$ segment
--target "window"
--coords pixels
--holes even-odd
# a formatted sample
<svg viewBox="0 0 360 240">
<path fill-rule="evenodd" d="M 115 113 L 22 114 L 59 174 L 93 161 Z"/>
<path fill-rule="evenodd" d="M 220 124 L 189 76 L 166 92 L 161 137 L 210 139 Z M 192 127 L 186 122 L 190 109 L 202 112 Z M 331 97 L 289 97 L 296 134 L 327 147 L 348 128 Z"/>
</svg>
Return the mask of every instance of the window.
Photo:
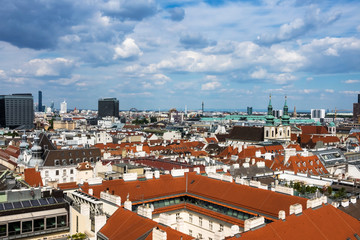
<svg viewBox="0 0 360 240">
<path fill-rule="evenodd" d="M 199 217 L 199 226 L 202 227 L 202 217 Z"/>
<path fill-rule="evenodd" d="M 180 213 L 176 213 L 176 219 L 177 221 L 180 217 Z"/>
<path fill-rule="evenodd" d="M 55 160 L 55 166 L 59 166 L 60 165 L 60 161 L 59 160 Z"/>
<path fill-rule="evenodd" d="M 67 175 L 66 174 L 66 169 L 63 169 L 63 176 Z"/>
<path fill-rule="evenodd" d="M 34 222 L 34 231 L 37 231 L 44 230 L 44 219 L 35 219 Z"/>
<path fill-rule="evenodd" d="M 50 217 L 52 218 L 47 218 L 46 221 L 46 229 L 55 228 L 56 224 L 56 220 L 55 217 Z"/>
<path fill-rule="evenodd" d="M 62 159 L 62 165 L 67 165 L 67 163 L 66 159 Z"/>
<path fill-rule="evenodd" d="M 189 230 L 189 236 L 192 236 L 192 230 Z"/>
<path fill-rule="evenodd" d="M 72 166 L 74 164 L 74 160 L 71 158 L 70 157 L 69 161 Z"/>
<path fill-rule="evenodd" d="M 213 230 L 213 222 L 211 221 L 209 221 L 209 229 L 212 230 Z"/>
<path fill-rule="evenodd" d="M 9 230 L 8 234 L 9 236 L 18 235 L 20 234 L 20 221 L 16 222 L 13 222 L 8 224 L 8 229 L 9 227 L 8 232 Z"/>
<path fill-rule="evenodd" d="M 220 226 L 219 230 L 221 233 L 224 229 L 224 227 L 221 223 Z"/>
<path fill-rule="evenodd" d="M 266 137 L 269 137 L 269 131 L 267 129 L 266 133 Z"/>
<path fill-rule="evenodd" d="M 59 175 L 59 170 L 56 170 L 56 175 Z"/>
<path fill-rule="evenodd" d="M 71 174 L 75 173 L 73 171 L 75 170 L 71 169 L 70 170 L 70 174 Z"/>
<path fill-rule="evenodd" d="M 0 226 L 0 236 L 6 236 L 7 234 L 7 225 L 5 224 L 1 225 Z"/>
<path fill-rule="evenodd" d="M 26 222 L 22 222 L 22 233 L 31 232 L 32 230 L 32 221 L 24 221 Z"/>
<path fill-rule="evenodd" d="M 45 171 L 45 177 L 48 177 L 49 176 L 49 172 L 47 171 Z"/>
<path fill-rule="evenodd" d="M 193 221 L 193 215 L 191 214 L 189 214 L 189 222 L 192 223 Z"/>
<path fill-rule="evenodd" d="M 203 239 L 202 236 L 201 232 L 200 234 L 199 232 L 198 237 L 199 239 Z"/>
</svg>

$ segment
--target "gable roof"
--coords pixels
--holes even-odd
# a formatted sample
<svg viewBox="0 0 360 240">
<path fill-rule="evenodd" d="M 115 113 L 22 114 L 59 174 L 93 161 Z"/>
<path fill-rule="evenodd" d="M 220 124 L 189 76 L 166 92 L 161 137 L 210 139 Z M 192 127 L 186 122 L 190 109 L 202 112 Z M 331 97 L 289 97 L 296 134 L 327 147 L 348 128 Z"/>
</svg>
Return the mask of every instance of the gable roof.
<svg viewBox="0 0 360 240">
<path fill-rule="evenodd" d="M 185 234 L 175 230 L 170 227 L 162 225 L 150 219 L 141 216 L 133 212 L 120 207 L 114 213 L 107 221 L 105 225 L 101 228 L 99 232 L 106 236 L 109 240 L 126 239 L 140 239 L 138 238 L 147 239 L 153 239 L 151 238 L 147 238 L 150 233 L 151 236 L 151 232 L 153 228 L 159 228 L 167 233 L 167 239 L 178 239 L 189 240 L 194 238 Z"/>
<path fill-rule="evenodd" d="M 25 182 L 26 182 L 31 186 L 43 186 L 42 179 L 40 173 L 35 170 L 35 168 L 26 168 L 24 172 L 24 178 Z"/>
<path fill-rule="evenodd" d="M 292 239 L 293 240 L 302 239 L 315 240 L 344 239 L 360 239 L 354 235 L 360 236 L 360 222 L 349 215 L 335 208 L 331 205 L 325 205 L 316 209 L 305 209 L 302 214 L 298 216 L 294 215 L 288 216 L 285 221 L 277 220 L 259 229 L 242 233 L 240 237 L 233 237 L 229 239 L 233 240 L 237 239 L 244 240 L 255 240 L 259 239 L 276 240 Z"/>
<path fill-rule="evenodd" d="M 229 204 L 241 208 L 247 209 L 251 211 L 277 218 L 279 210 L 285 210 L 288 215 L 289 211 L 289 206 L 296 203 L 302 204 L 304 209 L 306 206 L 306 199 L 299 197 L 286 195 L 266 190 L 251 187 L 234 183 L 226 182 L 191 173 L 186 173 L 187 177 L 173 177 L 170 175 L 161 175 L 160 179 L 152 179 L 144 181 L 135 181 L 125 182 L 121 179 L 103 181 L 101 185 L 90 185 L 85 182 L 82 188 L 86 193 L 91 187 L 93 190 L 93 195 L 99 197 L 101 191 L 108 190 L 121 197 L 123 202 L 126 198 L 129 192 L 131 202 L 137 201 L 138 202 L 156 198 L 162 198 L 166 196 L 184 194 L 194 195 L 221 203 Z"/>
</svg>

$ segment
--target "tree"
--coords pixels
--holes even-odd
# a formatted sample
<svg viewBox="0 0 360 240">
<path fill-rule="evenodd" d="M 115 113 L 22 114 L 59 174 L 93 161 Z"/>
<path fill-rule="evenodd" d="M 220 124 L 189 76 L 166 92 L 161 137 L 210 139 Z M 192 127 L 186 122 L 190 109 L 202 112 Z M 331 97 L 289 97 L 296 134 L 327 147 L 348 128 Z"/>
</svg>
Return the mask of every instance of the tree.
<svg viewBox="0 0 360 240">
<path fill-rule="evenodd" d="M 70 237 L 69 238 L 76 240 L 82 240 L 87 238 L 86 234 L 82 233 L 77 233 L 75 234 L 74 234 Z"/>
<path fill-rule="evenodd" d="M 331 186 L 330 185 L 327 189 L 328 194 L 331 196 L 332 195 L 332 191 L 333 191 Z"/>
</svg>

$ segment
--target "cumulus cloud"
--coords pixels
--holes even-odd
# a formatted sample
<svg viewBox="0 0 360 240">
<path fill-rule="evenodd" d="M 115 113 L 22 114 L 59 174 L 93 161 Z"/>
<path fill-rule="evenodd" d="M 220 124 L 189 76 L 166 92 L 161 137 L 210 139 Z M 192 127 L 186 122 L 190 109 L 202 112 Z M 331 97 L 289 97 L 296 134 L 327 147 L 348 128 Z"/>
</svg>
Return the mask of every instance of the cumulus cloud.
<svg viewBox="0 0 360 240">
<path fill-rule="evenodd" d="M 157 6 L 155 1 L 151 0 L 139 0 L 135 1 L 121 0 L 110 0 L 105 2 L 102 6 L 102 8 L 106 15 L 117 18 L 121 20 L 135 20 L 139 21 L 147 17 L 154 15 L 157 11 Z"/>
<path fill-rule="evenodd" d="M 213 82 L 207 82 L 209 83 L 202 84 L 201 89 L 202 90 L 206 91 L 213 90 L 214 90 L 220 87 L 221 85 L 221 83 L 216 81 L 211 81 Z"/>
<path fill-rule="evenodd" d="M 329 93 L 333 93 L 336 92 L 332 89 L 325 89 L 325 92 Z"/>
<path fill-rule="evenodd" d="M 113 58 L 114 60 L 120 58 L 124 59 L 135 58 L 141 56 L 143 53 L 140 49 L 135 42 L 135 40 L 131 38 L 128 38 L 124 40 L 122 44 L 115 47 L 114 50 L 115 52 Z"/>
<path fill-rule="evenodd" d="M 298 38 L 298 37 L 303 35 L 307 33 L 312 30 L 331 24 L 339 19 L 341 15 L 340 13 L 335 13 L 328 15 L 328 16 L 324 14 L 320 14 L 320 11 L 317 9 L 310 14 L 309 14 L 303 18 L 297 18 L 290 22 L 282 25 L 279 29 L 277 33 L 272 34 L 268 33 L 265 33 L 257 37 L 257 41 L 262 44 L 269 44 L 269 45 Z"/>
<path fill-rule="evenodd" d="M 76 67 L 76 65 L 74 61 L 69 59 L 61 58 L 56 58 L 52 59 L 46 58 L 48 59 L 33 59 L 28 62 L 26 67 L 26 71 L 31 74 L 32 74 L 37 77 L 45 77 L 49 76 L 54 77 L 62 77 L 69 76 L 74 68 Z"/>
<path fill-rule="evenodd" d="M 182 21 L 184 19 L 185 15 L 185 11 L 184 9 L 179 7 L 174 7 L 176 8 L 171 8 L 169 11 L 170 15 L 170 19 L 174 21 Z"/>
<path fill-rule="evenodd" d="M 78 82 L 81 80 L 81 76 L 77 74 L 67 78 L 62 78 L 55 80 L 50 80 L 50 82 L 58 84 L 64 86 L 73 85 L 71 84 L 76 84 L 78 86 L 85 86 L 84 82 Z"/>
<path fill-rule="evenodd" d="M 303 67 L 299 68 L 299 69 L 312 72 L 321 73 L 332 73 L 337 72 L 337 73 L 353 71 L 360 71 L 360 60 L 358 56 L 360 55 L 360 39 L 352 37 L 350 38 L 333 38 L 327 37 L 325 38 L 312 40 L 310 43 L 305 44 L 300 47 L 299 52 L 306 57 Z"/>
<path fill-rule="evenodd" d="M 360 83 L 360 80 L 354 80 L 350 79 L 343 82 L 347 84 Z"/>
<path fill-rule="evenodd" d="M 203 37 L 200 33 L 185 33 L 181 35 L 180 40 L 179 40 L 183 47 L 187 49 L 194 48 L 192 49 L 204 48 L 210 45 L 215 43 L 212 43 L 207 39 Z"/>
</svg>

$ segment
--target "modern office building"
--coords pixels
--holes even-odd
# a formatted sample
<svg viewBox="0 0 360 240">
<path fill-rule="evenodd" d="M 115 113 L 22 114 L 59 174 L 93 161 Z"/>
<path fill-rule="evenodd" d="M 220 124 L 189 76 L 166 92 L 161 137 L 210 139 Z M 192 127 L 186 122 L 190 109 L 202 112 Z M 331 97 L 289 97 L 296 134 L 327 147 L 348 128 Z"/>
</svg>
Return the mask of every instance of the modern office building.
<svg viewBox="0 0 360 240">
<path fill-rule="evenodd" d="M 67 104 L 65 100 L 63 100 L 65 101 L 61 103 L 60 108 L 60 114 L 64 114 L 67 113 Z"/>
<path fill-rule="evenodd" d="M 311 119 L 321 119 L 325 118 L 325 109 L 311 109 Z"/>
<path fill-rule="evenodd" d="M 119 100 L 118 100 L 115 98 L 103 98 L 98 100 L 98 117 L 100 118 L 109 116 L 118 117 L 119 117 Z"/>
<path fill-rule="evenodd" d="M 38 110 L 37 108 L 38 112 L 44 112 L 44 107 L 42 103 L 42 91 L 38 91 Z"/>
<path fill-rule="evenodd" d="M 34 105 L 33 98 L 32 94 L 26 93 L 22 94 L 0 95 L 0 127 L 8 127 L 12 129 L 16 128 L 29 129 L 33 128 L 34 114 Z"/>
<path fill-rule="evenodd" d="M 353 118 L 354 122 L 359 122 L 360 112 L 360 94 L 358 94 L 358 102 L 353 104 Z"/>
<path fill-rule="evenodd" d="M 247 107 L 247 115 L 252 115 L 253 109 L 252 107 Z"/>
</svg>

